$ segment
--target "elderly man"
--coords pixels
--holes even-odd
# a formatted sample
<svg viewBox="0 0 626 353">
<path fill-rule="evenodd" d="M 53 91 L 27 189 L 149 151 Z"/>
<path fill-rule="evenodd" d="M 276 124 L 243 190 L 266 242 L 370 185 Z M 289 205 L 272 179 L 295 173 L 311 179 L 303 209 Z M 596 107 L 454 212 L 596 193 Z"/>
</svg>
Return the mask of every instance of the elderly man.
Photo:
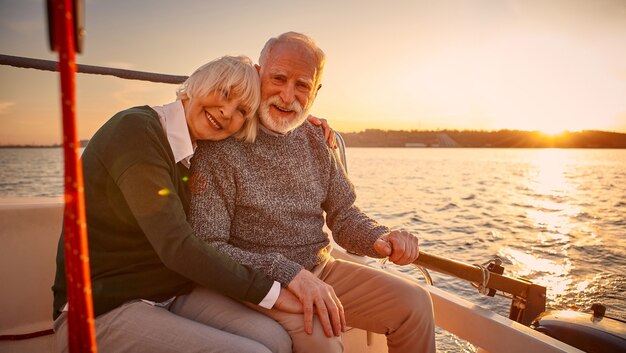
<svg viewBox="0 0 626 353">
<path fill-rule="evenodd" d="M 305 314 L 304 326 L 301 314 L 291 314 L 274 310 L 258 309 L 280 322 L 292 337 L 294 352 L 340 352 L 344 350 L 337 325 L 356 327 L 388 335 L 389 353 L 435 352 L 432 304 L 428 293 L 418 285 L 376 269 L 335 259 L 330 256 L 329 236 L 323 232 L 324 215 L 337 243 L 354 252 L 373 257 L 389 256 L 390 260 L 399 265 L 411 263 L 418 255 L 418 239 L 410 233 L 390 230 L 369 218 L 356 207 L 354 189 L 332 151 L 325 145 L 322 131 L 304 120 L 320 87 L 325 55 L 309 37 L 291 31 L 268 41 L 262 51 L 257 69 L 261 78 L 260 130 L 255 144 L 245 144 L 233 139 L 199 144 L 192 169 L 191 222 L 197 235 L 241 263 L 255 267 L 294 292 L 303 303 Z M 325 333 L 317 318 L 326 316 L 326 311 L 332 308 L 334 295 L 342 302 L 346 322 L 334 323 L 335 335 L 327 329 Z M 318 313 L 311 326 L 310 320 L 313 309 Z"/>
</svg>

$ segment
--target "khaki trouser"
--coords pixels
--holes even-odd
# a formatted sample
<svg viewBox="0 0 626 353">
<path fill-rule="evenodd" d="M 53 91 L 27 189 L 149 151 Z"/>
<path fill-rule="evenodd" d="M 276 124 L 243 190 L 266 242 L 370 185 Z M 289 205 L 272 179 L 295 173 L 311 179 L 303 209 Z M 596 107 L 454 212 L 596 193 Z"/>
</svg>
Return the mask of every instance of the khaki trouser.
<svg viewBox="0 0 626 353">
<path fill-rule="evenodd" d="M 127 303 L 111 311 L 99 316 L 95 319 L 96 337 L 99 352 L 138 352 L 163 353 L 167 352 L 256 353 L 291 353 L 291 341 L 284 329 L 273 320 L 227 297 L 197 286 L 191 293 L 177 297 L 168 308 L 158 307 L 138 300 Z M 67 352 L 67 314 L 65 311 L 54 323 L 59 352 Z"/>
<path fill-rule="evenodd" d="M 390 353 L 435 352 L 434 321 L 431 297 L 427 291 L 415 283 L 381 270 L 346 261 L 331 259 L 325 264 L 319 265 L 313 270 L 314 274 L 333 287 L 344 308 L 347 326 L 387 335 L 387 342 Z M 327 338 L 318 319 L 314 320 L 313 334 L 309 335 L 304 332 L 302 315 L 285 313 L 273 309 L 269 310 L 259 307 L 253 307 L 278 321 L 289 333 L 292 339 L 294 353 L 332 353 L 344 351 L 340 337 Z"/>
</svg>

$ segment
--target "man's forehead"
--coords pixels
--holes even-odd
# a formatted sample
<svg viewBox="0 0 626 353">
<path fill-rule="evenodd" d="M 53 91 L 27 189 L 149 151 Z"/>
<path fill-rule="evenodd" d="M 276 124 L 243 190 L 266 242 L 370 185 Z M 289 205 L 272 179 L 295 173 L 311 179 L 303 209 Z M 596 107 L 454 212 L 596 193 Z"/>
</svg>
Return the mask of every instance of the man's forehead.
<svg viewBox="0 0 626 353">
<path fill-rule="evenodd" d="M 313 81 L 315 77 L 315 68 L 304 70 L 299 70 L 290 65 L 277 63 L 276 65 L 271 65 L 267 68 L 267 72 L 271 75 L 277 75 L 292 76 L 299 80 L 304 81 Z"/>
<path fill-rule="evenodd" d="M 309 76 L 313 79 L 317 70 L 317 63 L 315 57 L 310 50 L 302 45 L 299 45 L 295 43 L 278 43 L 271 51 L 265 64 L 267 70 L 271 73 L 284 73 L 284 74 L 297 72 L 299 76 Z"/>
</svg>

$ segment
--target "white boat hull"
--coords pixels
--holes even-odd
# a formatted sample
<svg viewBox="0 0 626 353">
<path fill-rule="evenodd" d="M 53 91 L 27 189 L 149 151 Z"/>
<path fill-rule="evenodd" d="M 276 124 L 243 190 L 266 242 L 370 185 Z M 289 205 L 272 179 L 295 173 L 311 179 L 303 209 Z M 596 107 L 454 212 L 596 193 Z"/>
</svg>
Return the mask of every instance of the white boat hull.
<svg viewBox="0 0 626 353">
<path fill-rule="evenodd" d="M 62 200 L 58 198 L 50 199 L 0 199 L 0 257 L 2 261 L 0 276 L 5 287 L 0 293 L 0 335 L 22 334 L 50 329 L 52 325 L 52 294 L 51 287 L 54 279 L 56 250 L 62 222 Z M 435 287 L 429 286 L 428 290 L 432 295 L 437 326 L 481 348 L 482 352 L 532 353 L 583 352 L 565 344 Z M 387 353 L 385 336 L 356 329 L 351 329 L 343 336 L 347 353 Z M 54 334 L 41 337 L 16 341 L 0 340 L 0 352 L 55 352 Z M 376 265 L 365 258 L 350 255 L 337 246 L 334 252 L 335 257 Z M 402 276 L 406 275 L 387 268 Z"/>
</svg>

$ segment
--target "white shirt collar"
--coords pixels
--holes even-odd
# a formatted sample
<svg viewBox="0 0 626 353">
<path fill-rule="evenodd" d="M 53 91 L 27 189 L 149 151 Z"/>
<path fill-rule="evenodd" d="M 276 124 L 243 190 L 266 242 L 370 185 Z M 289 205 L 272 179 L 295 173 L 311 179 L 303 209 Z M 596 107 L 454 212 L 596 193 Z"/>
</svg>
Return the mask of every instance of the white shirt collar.
<svg viewBox="0 0 626 353">
<path fill-rule="evenodd" d="M 190 168 L 190 160 L 194 153 L 196 145 L 192 143 L 188 128 L 182 103 L 180 100 L 161 106 L 150 107 L 155 110 L 159 116 L 161 124 L 165 132 L 173 153 L 176 163 L 181 162 L 187 167 Z"/>
</svg>

